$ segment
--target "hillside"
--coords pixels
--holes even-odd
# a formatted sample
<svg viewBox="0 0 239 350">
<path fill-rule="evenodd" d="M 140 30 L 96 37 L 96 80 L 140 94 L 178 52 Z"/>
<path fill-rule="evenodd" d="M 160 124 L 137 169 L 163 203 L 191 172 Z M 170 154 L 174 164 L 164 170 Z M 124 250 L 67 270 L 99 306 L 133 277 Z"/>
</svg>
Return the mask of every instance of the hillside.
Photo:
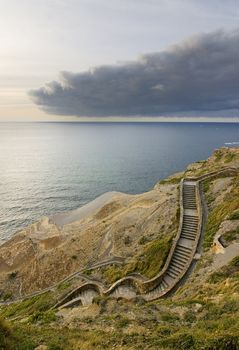
<svg viewBox="0 0 239 350">
<path fill-rule="evenodd" d="M 231 174 L 224 173 L 204 180 L 202 186 L 205 208 L 205 219 L 202 239 L 199 244 L 200 255 L 183 284 L 166 298 L 152 301 L 147 303 L 140 297 L 129 300 L 104 296 L 97 296 L 91 305 L 59 309 L 50 309 L 54 304 L 70 291 L 80 284 L 94 280 L 109 286 L 113 282 L 131 273 L 140 273 L 145 279 L 153 277 L 162 270 L 179 225 L 179 183 L 182 177 L 195 177 L 227 167 L 239 168 L 239 149 L 222 148 L 214 152 L 208 160 L 194 163 L 188 166 L 185 172 L 173 176 L 156 184 L 153 190 L 139 195 L 130 195 L 114 193 L 96 204 L 93 211 L 87 210 L 85 215 L 60 217 L 69 222 L 60 227 L 57 218 L 45 218 L 27 228 L 0 247 L 1 265 L 0 265 L 2 297 L 4 301 L 57 284 L 54 288 L 43 294 L 15 303 L 1 306 L 1 315 L 8 320 L 8 325 L 2 320 L 0 338 L 0 344 L 7 349 L 63 349 L 202 349 L 206 350 L 239 349 L 239 173 Z M 61 282 L 68 275 L 78 271 L 82 273 L 68 280 Z M 103 262 L 104 267 L 97 264 Z"/>
</svg>

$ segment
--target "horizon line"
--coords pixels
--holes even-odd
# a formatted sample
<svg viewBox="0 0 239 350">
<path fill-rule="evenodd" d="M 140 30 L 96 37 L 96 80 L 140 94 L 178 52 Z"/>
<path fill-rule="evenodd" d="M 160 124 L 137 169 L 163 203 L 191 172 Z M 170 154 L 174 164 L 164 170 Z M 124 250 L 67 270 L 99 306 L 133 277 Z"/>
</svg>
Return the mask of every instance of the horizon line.
<svg viewBox="0 0 239 350">
<path fill-rule="evenodd" d="M 24 119 L 20 120 L 14 119 L 7 120 L 7 119 L 0 120 L 0 123 L 72 123 L 117 123 L 239 123 L 239 117 L 135 117 L 123 117 L 125 118 L 119 117 L 82 117 L 76 118 L 78 117 L 74 117 L 67 119 L 53 119 L 49 120 L 41 119 L 36 120 L 30 119 Z"/>
</svg>

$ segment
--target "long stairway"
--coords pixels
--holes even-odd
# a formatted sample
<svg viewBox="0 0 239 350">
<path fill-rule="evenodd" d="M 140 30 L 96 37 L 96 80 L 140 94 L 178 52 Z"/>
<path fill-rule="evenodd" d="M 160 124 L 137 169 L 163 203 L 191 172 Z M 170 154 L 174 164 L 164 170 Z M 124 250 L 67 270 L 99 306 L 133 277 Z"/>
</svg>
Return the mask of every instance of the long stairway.
<svg viewBox="0 0 239 350">
<path fill-rule="evenodd" d="M 182 212 L 182 220 L 180 230 L 180 234 L 176 243 L 168 265 L 161 277 L 161 280 L 157 287 L 145 294 L 145 300 L 151 300 L 159 298 L 165 295 L 175 287 L 176 285 L 187 271 L 193 259 L 197 246 L 198 239 L 200 235 L 199 218 L 199 210 L 197 202 L 197 182 L 193 181 L 184 181 L 182 184 Z"/>
<path fill-rule="evenodd" d="M 178 284 L 189 268 L 195 255 L 199 238 L 201 233 L 200 198 L 198 183 L 194 180 L 182 180 L 180 190 L 180 204 L 181 210 L 180 225 L 178 233 L 164 268 L 160 274 L 149 280 L 144 281 L 138 277 L 134 276 L 128 276 L 117 281 L 108 289 L 103 289 L 100 294 L 110 296 L 114 298 L 122 297 L 127 299 L 131 299 L 138 295 L 148 301 L 160 298 L 166 295 Z M 89 290 L 88 288 L 89 298 L 87 295 L 86 284 L 82 290 L 80 286 L 74 293 L 74 298 L 70 301 L 68 295 L 59 302 L 55 307 L 71 307 L 80 301 L 84 305 L 92 301 L 92 285 L 89 284 Z M 144 290 L 143 294 L 141 290 Z"/>
</svg>

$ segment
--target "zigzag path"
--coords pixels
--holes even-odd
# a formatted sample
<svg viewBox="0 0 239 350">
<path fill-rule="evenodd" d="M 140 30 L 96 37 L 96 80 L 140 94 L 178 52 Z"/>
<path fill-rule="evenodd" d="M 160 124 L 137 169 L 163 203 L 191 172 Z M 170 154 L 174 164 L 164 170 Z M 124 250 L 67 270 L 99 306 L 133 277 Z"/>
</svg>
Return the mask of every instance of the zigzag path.
<svg viewBox="0 0 239 350">
<path fill-rule="evenodd" d="M 92 303 L 94 298 L 98 296 L 109 296 L 115 298 L 119 298 L 132 299 L 138 296 L 142 297 L 145 301 L 150 301 L 164 297 L 174 290 L 182 281 L 194 261 L 200 258 L 198 251 L 199 242 L 203 232 L 203 224 L 205 220 L 203 207 L 203 200 L 201 188 L 201 183 L 206 179 L 216 177 L 221 174 L 233 174 L 238 171 L 236 168 L 224 168 L 221 170 L 209 173 L 200 177 L 182 179 L 180 185 L 180 220 L 178 232 L 175 238 L 166 262 L 162 271 L 152 279 L 145 280 L 143 276 L 135 274 L 127 276 L 117 281 L 113 284 L 108 289 L 102 284 L 97 281 L 92 280 L 76 288 L 59 301 L 53 308 L 61 308 L 72 307 L 78 305 L 87 305 Z"/>
</svg>

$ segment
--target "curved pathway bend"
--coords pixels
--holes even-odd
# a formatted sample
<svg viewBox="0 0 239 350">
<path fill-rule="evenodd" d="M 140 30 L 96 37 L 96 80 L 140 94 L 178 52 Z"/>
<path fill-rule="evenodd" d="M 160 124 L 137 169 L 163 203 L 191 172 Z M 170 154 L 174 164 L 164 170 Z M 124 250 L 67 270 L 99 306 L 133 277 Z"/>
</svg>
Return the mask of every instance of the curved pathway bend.
<svg viewBox="0 0 239 350">
<path fill-rule="evenodd" d="M 59 308 L 72 307 L 78 305 L 87 305 L 92 303 L 94 298 L 98 296 L 109 296 L 115 298 L 133 299 L 138 296 L 142 297 L 145 301 L 150 301 L 167 296 L 182 280 L 188 271 L 194 260 L 197 260 L 200 256 L 197 252 L 198 245 L 202 234 L 204 217 L 203 202 L 200 187 L 201 182 L 206 179 L 216 177 L 221 174 L 229 176 L 238 172 L 238 168 L 229 168 L 229 167 L 197 177 L 188 177 L 181 180 L 180 187 L 180 219 L 179 228 L 165 264 L 161 272 L 153 278 L 147 280 L 142 276 L 136 274 L 127 276 L 117 281 L 107 289 L 102 283 L 92 280 L 83 284 L 72 291 L 57 303 L 53 308 Z"/>
</svg>

